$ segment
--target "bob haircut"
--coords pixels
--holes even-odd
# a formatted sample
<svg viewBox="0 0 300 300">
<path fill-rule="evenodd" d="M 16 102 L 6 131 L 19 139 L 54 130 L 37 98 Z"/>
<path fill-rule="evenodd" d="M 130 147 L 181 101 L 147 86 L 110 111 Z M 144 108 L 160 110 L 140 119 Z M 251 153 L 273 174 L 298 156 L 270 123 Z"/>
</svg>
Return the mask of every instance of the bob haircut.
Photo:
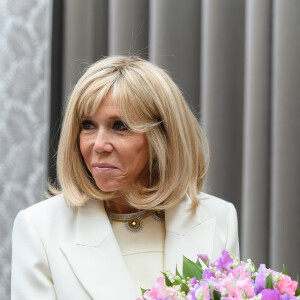
<svg viewBox="0 0 300 300">
<path fill-rule="evenodd" d="M 62 127 L 57 156 L 57 171 L 59 188 L 54 193 L 63 193 L 66 202 L 72 206 L 83 206 L 89 199 L 100 200 L 108 200 L 120 195 L 120 192 L 103 192 L 96 185 L 84 162 L 79 146 L 79 139 L 81 120 L 85 117 L 92 116 L 110 91 L 119 106 L 122 120 L 130 131 L 134 133 L 145 132 L 148 140 L 149 148 L 149 162 L 148 166 L 149 176 L 148 183 L 143 186 L 137 182 L 133 183 L 130 192 L 126 194 L 129 204 L 138 209 L 165 209 L 173 206 L 180 202 L 187 192 L 192 201 L 190 209 L 196 209 L 198 202 L 197 194 L 202 188 L 209 161 L 209 155 L 207 141 L 197 120 L 186 103 L 180 90 L 165 71 L 149 62 L 137 57 L 118 56 L 105 58 L 91 65 L 77 83 L 68 102 Z"/>
</svg>

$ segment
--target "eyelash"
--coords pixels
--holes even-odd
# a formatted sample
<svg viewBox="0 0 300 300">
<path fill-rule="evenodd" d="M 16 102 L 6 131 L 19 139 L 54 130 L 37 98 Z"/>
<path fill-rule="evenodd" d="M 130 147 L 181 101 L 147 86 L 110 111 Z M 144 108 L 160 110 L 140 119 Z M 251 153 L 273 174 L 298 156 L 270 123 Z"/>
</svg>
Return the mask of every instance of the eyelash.
<svg viewBox="0 0 300 300">
<path fill-rule="evenodd" d="M 85 120 L 81 122 L 81 129 L 85 130 L 89 130 L 93 129 L 91 127 L 93 127 L 93 122 L 92 122 L 89 120 Z M 87 128 L 89 125 L 90 127 L 91 128 Z"/>
<path fill-rule="evenodd" d="M 128 130 L 127 126 L 121 121 L 115 121 L 112 126 L 112 129 L 116 131 L 124 131 Z M 85 120 L 81 122 L 81 129 L 84 130 L 90 130 L 94 128 L 94 125 L 92 121 L 88 120 Z"/>
<path fill-rule="evenodd" d="M 126 125 L 121 121 L 115 121 L 113 125 L 113 129 L 117 131 L 126 131 L 128 129 Z M 119 127 L 119 128 L 116 127 L 120 126 Z"/>
</svg>

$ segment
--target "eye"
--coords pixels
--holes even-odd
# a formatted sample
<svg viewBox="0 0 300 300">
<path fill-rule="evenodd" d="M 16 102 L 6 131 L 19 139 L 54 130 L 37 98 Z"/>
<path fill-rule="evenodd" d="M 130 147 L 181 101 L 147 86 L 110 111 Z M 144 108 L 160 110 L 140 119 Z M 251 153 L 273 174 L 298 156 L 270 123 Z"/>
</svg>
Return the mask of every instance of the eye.
<svg viewBox="0 0 300 300">
<path fill-rule="evenodd" d="M 117 131 L 123 131 L 128 130 L 127 126 L 121 121 L 115 121 L 113 124 L 113 129 Z"/>
<path fill-rule="evenodd" d="M 83 120 L 81 123 L 81 129 L 84 130 L 90 130 L 94 128 L 94 125 L 92 121 L 88 120 Z"/>
</svg>

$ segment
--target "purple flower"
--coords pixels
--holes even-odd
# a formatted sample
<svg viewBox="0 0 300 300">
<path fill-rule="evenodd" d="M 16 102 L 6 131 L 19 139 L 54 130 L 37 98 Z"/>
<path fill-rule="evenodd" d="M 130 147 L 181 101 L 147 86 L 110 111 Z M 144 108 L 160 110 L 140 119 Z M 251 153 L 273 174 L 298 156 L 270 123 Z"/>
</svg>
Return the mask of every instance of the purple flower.
<svg viewBox="0 0 300 300">
<path fill-rule="evenodd" d="M 292 296 L 288 293 L 285 294 L 280 296 L 280 300 L 291 300 L 298 299 L 294 296 Z"/>
<path fill-rule="evenodd" d="M 207 254 L 198 254 L 198 256 L 197 254 L 198 258 L 204 261 L 208 261 L 209 259 Z"/>
<path fill-rule="evenodd" d="M 196 277 L 192 277 L 191 279 L 190 277 L 189 283 L 194 286 L 196 283 L 197 285 L 197 278 Z"/>
<path fill-rule="evenodd" d="M 200 286 L 198 282 L 189 292 L 187 295 L 187 299 L 192 300 L 197 300 L 197 298 L 195 294 L 197 290 L 198 290 Z"/>
<path fill-rule="evenodd" d="M 210 262 L 209 258 L 207 254 L 199 254 L 197 255 L 201 262 L 201 266 L 203 264 L 207 267 L 209 266 L 209 262 Z"/>
<path fill-rule="evenodd" d="M 210 278 L 203 280 L 205 281 L 200 281 L 200 285 L 204 282 L 209 284 L 211 286 L 215 288 L 219 287 L 220 285 L 220 283 L 217 278 L 212 277 Z"/>
<path fill-rule="evenodd" d="M 213 272 L 209 269 L 208 268 L 204 270 L 202 276 L 203 279 L 207 279 L 213 277 L 215 277 Z"/>
<path fill-rule="evenodd" d="M 261 295 L 262 293 L 262 300 L 280 300 L 280 292 L 276 289 L 266 289 L 262 290 Z"/>
<path fill-rule="evenodd" d="M 222 253 L 222 257 L 218 258 L 215 262 L 211 263 L 212 268 L 213 267 L 216 267 L 218 271 L 222 271 L 223 269 L 228 270 L 229 270 L 233 263 L 233 259 L 230 256 L 228 252 L 224 250 Z"/>
<path fill-rule="evenodd" d="M 261 264 L 258 270 L 259 272 L 255 279 L 254 288 L 255 294 L 259 294 L 265 287 L 265 284 L 266 278 L 269 274 L 270 272 L 267 268 L 266 270 L 265 264 Z"/>
</svg>

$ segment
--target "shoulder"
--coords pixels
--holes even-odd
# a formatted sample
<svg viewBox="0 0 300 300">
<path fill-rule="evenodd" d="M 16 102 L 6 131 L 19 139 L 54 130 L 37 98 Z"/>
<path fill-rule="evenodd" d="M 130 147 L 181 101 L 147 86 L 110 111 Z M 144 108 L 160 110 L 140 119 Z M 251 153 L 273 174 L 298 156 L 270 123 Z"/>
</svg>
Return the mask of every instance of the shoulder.
<svg viewBox="0 0 300 300">
<path fill-rule="evenodd" d="M 31 212 L 29 211 L 34 211 L 46 209 L 58 207 L 62 208 L 65 206 L 67 206 L 66 202 L 64 200 L 63 194 L 58 194 L 58 195 L 48 198 L 30 206 L 23 211 Z"/>
<path fill-rule="evenodd" d="M 196 208 L 196 213 L 199 219 L 203 221 L 208 219 L 215 218 L 220 222 L 222 223 L 224 220 L 237 217 L 236 209 L 232 203 L 211 195 L 202 192 L 198 194 L 199 203 L 197 209 Z"/>
<path fill-rule="evenodd" d="M 20 212 L 21 214 L 30 215 L 30 216 L 44 214 L 48 215 L 54 212 L 58 213 L 63 212 L 68 212 L 73 210 L 76 209 L 67 205 L 62 194 L 59 194 L 59 195 L 52 197 L 32 205 L 25 209 Z"/>
<path fill-rule="evenodd" d="M 198 199 L 198 205 L 195 210 L 191 210 L 191 205 L 192 201 L 187 193 L 182 201 L 175 206 L 168 210 L 168 214 L 176 217 L 181 216 L 188 216 L 192 217 L 192 216 L 196 217 L 200 221 L 204 221 L 216 217 L 220 219 L 230 216 L 232 214 L 236 214 L 235 206 L 231 203 L 214 196 L 201 192 L 197 195 Z"/>
<path fill-rule="evenodd" d="M 219 214 L 223 214 L 227 212 L 235 209 L 233 204 L 229 202 L 214 196 L 202 192 L 198 194 L 199 204 L 197 208 L 197 211 L 201 212 L 202 211 L 209 213 Z"/>
<path fill-rule="evenodd" d="M 231 203 L 214 196 L 209 195 L 202 192 L 198 194 L 199 203 L 196 210 L 191 210 L 191 201 L 190 197 L 186 194 L 182 201 L 178 204 L 170 209 L 166 210 L 166 220 L 168 224 L 168 228 L 175 232 L 185 232 L 191 228 L 203 224 L 207 221 L 212 222 L 213 219 L 215 223 L 219 227 L 224 229 L 227 225 L 232 217 L 236 218 L 236 212 L 234 207 Z"/>
<path fill-rule="evenodd" d="M 35 204 L 19 212 L 15 219 L 14 226 L 15 227 L 25 223 L 30 224 L 36 228 L 39 231 L 46 227 L 54 230 L 59 227 L 62 223 L 70 222 L 74 221 L 77 212 L 77 208 L 68 206 L 64 200 L 63 196 L 64 195 L 60 194 Z"/>
</svg>

